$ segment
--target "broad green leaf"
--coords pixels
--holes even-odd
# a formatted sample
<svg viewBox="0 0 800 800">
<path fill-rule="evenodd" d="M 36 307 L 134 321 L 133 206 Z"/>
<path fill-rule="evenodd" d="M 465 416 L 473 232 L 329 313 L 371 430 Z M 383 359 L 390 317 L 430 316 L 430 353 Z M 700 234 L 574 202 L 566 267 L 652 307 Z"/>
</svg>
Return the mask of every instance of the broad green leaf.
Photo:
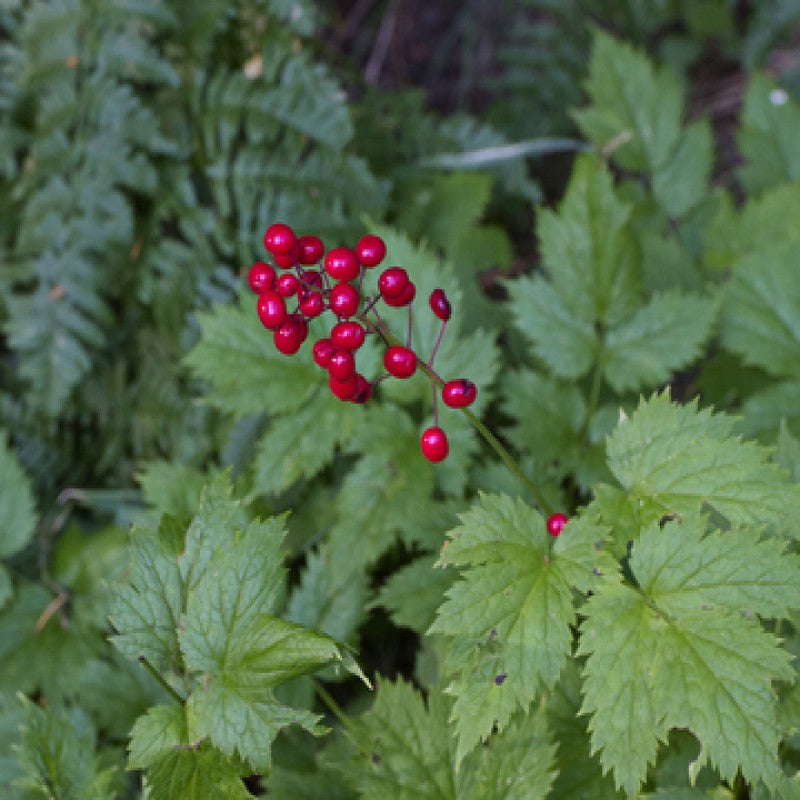
<svg viewBox="0 0 800 800">
<path fill-rule="evenodd" d="M 789 472 L 795 482 L 800 483 L 800 440 L 791 434 L 784 420 L 782 420 L 777 445 L 775 458 L 777 462 Z"/>
<path fill-rule="evenodd" d="M 136 720 L 130 732 L 128 767 L 132 769 L 146 769 L 189 742 L 184 708 L 176 704 L 169 705 L 154 705 Z"/>
<path fill-rule="evenodd" d="M 791 432 L 800 433 L 800 408 L 796 400 L 800 393 L 800 379 L 791 379 L 774 383 L 759 391 L 754 391 L 746 397 L 741 408 L 742 418 L 737 425 L 737 430 L 746 436 L 757 437 L 769 442 L 774 441 L 775 433 L 784 421 Z M 758 385 L 764 385 L 762 380 Z"/>
<path fill-rule="evenodd" d="M 170 751 L 152 765 L 148 772 L 149 800 L 207 800 L 211 798 L 218 800 L 251 800 L 252 796 L 246 789 L 242 780 L 243 770 L 218 751 L 203 743 L 186 742 Z"/>
<path fill-rule="evenodd" d="M 634 502 L 646 507 L 654 520 L 663 514 L 687 514 L 709 505 L 733 523 L 785 526 L 781 532 L 794 536 L 800 535 L 796 523 L 800 508 L 800 487 L 789 483 L 781 468 L 769 461 L 770 450 L 751 442 L 744 442 L 732 435 L 735 420 L 723 414 L 714 414 L 708 409 L 699 410 L 696 402 L 685 405 L 672 403 L 667 392 L 642 401 L 630 418 L 624 418 L 610 437 L 607 446 L 609 467 Z"/>
<path fill-rule="evenodd" d="M 138 479 L 145 501 L 152 507 L 155 520 L 169 514 L 180 522 L 187 524 L 193 517 L 202 493 L 203 486 L 207 479 L 200 471 L 192 467 L 174 462 L 156 461 L 147 463 L 139 474 Z"/>
<path fill-rule="evenodd" d="M 698 296 L 673 291 L 655 295 L 628 320 L 608 333 L 606 340 L 606 353 L 604 363 L 605 377 L 618 393 L 665 382 L 673 371 L 685 367 L 700 355 L 702 346 L 709 335 L 715 312 L 714 301 Z"/>
<path fill-rule="evenodd" d="M 479 740 L 487 737 L 495 725 L 501 732 L 516 709 L 527 710 L 540 691 L 554 685 L 569 655 L 572 638 L 570 627 L 576 619 L 572 590 L 587 591 L 605 575 L 616 575 L 616 562 L 602 550 L 606 532 L 574 519 L 552 547 L 541 516 L 528 505 L 504 496 L 482 495 L 480 502 L 461 517 L 462 525 L 450 532 L 439 563 L 464 568 L 463 577 L 450 588 L 429 632 L 451 636 L 449 692 L 456 696 L 452 713 L 458 739 L 456 757 L 459 762 Z"/>
<path fill-rule="evenodd" d="M 667 236 L 653 230 L 644 230 L 639 236 L 642 255 L 643 288 L 648 296 L 654 292 L 665 292 L 673 290 L 697 292 L 703 288 L 704 276 L 696 259 L 684 243 L 674 236 Z"/>
<path fill-rule="evenodd" d="M 8 444 L 6 433 L 0 429 L 0 558 L 5 558 L 21 550 L 33 536 L 36 520 L 33 497 L 29 483 Z"/>
<path fill-rule="evenodd" d="M 797 279 L 797 261 L 800 248 L 795 245 L 775 246 L 768 250 L 743 257 L 736 265 L 733 278 L 724 293 L 720 323 L 720 332 L 723 346 L 743 356 L 746 363 L 758 365 L 773 375 L 784 377 L 800 377 L 800 283 Z"/>
</svg>

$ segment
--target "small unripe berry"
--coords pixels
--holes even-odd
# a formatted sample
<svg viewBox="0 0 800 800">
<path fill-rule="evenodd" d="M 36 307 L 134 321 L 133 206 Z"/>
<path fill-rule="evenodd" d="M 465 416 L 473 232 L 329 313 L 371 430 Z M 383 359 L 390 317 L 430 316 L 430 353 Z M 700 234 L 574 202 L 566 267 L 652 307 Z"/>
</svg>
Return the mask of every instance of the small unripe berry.
<svg viewBox="0 0 800 800">
<path fill-rule="evenodd" d="M 324 245 L 321 239 L 315 236 L 301 236 L 298 240 L 299 251 L 298 262 L 303 265 L 312 265 L 318 262 L 324 253 Z"/>
<path fill-rule="evenodd" d="M 354 321 L 346 321 L 335 324 L 332 329 L 330 336 L 331 340 L 337 348 L 349 350 L 356 350 L 363 344 L 365 337 L 365 331 L 362 325 Z"/>
<path fill-rule="evenodd" d="M 296 239 L 292 228 L 287 225 L 280 223 L 276 223 L 269 226 L 264 236 L 264 245 L 267 250 L 274 255 L 285 255 L 291 252 Z"/>
<path fill-rule="evenodd" d="M 329 338 L 324 338 L 316 341 L 312 348 L 312 356 L 315 363 L 322 368 L 327 369 L 329 365 L 332 355 L 337 350 Z"/>
<path fill-rule="evenodd" d="M 267 290 L 260 295 L 257 302 L 257 313 L 262 324 L 268 329 L 273 330 L 279 327 L 285 320 L 287 315 L 285 303 L 284 299 L 276 292 L 271 290 Z"/>
<path fill-rule="evenodd" d="M 330 250 L 326 255 L 324 261 L 325 270 L 332 278 L 338 281 L 352 281 L 358 276 L 360 269 L 356 254 L 351 249 L 344 247 L 340 247 Z"/>
<path fill-rule="evenodd" d="M 389 373 L 395 377 L 400 378 L 407 378 L 413 375 L 416 370 L 417 364 L 417 358 L 414 352 L 410 349 L 406 347 L 397 345 L 392 345 L 385 351 L 383 360 L 384 366 Z"/>
<path fill-rule="evenodd" d="M 454 408 L 459 408 L 469 406 L 476 399 L 476 389 L 475 384 L 466 379 L 459 379 L 446 382 L 442 389 L 442 398 L 445 404 Z"/>
<path fill-rule="evenodd" d="M 409 279 L 406 270 L 400 267 L 389 267 L 382 272 L 378 281 L 378 288 L 384 300 L 400 297 L 409 283 Z"/>
<path fill-rule="evenodd" d="M 357 313 L 360 303 L 360 295 L 357 289 L 348 282 L 339 283 L 332 287 L 329 298 L 329 304 L 332 311 L 340 318 L 345 318 L 353 316 Z"/>
<path fill-rule="evenodd" d="M 547 521 L 547 529 L 549 534 L 554 537 L 558 537 L 561 532 L 568 521 L 568 517 L 562 513 L 558 512 L 550 515 Z"/>
<path fill-rule="evenodd" d="M 256 261 L 251 267 L 248 274 L 248 283 L 253 292 L 259 294 L 267 290 L 274 288 L 276 277 L 276 271 L 272 266 L 260 261 Z"/>
<path fill-rule="evenodd" d="M 426 429 L 421 436 L 421 450 L 425 458 L 434 463 L 440 462 L 447 457 L 449 450 L 449 445 L 446 434 L 443 429 L 437 426 L 433 426 Z"/>
<path fill-rule="evenodd" d="M 359 262 L 366 267 L 373 267 L 379 264 L 385 256 L 386 252 L 386 248 L 385 244 L 381 238 L 375 235 L 370 234 L 363 237 L 359 240 L 356 246 L 356 252 Z"/>
<path fill-rule="evenodd" d="M 445 323 L 450 319 L 452 311 L 451 306 L 444 292 L 440 287 L 433 290 L 429 298 L 429 305 L 435 316 Z"/>
</svg>

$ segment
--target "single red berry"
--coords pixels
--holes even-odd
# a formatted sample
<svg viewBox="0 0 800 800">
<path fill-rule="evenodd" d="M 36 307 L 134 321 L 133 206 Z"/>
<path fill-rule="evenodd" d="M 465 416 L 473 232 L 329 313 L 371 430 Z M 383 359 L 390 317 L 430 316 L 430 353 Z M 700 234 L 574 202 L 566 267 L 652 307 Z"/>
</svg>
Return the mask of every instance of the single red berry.
<svg viewBox="0 0 800 800">
<path fill-rule="evenodd" d="M 272 266 L 260 261 L 256 261 L 251 267 L 248 274 L 248 283 L 253 292 L 259 294 L 263 292 L 274 288 L 276 277 L 276 271 Z"/>
<path fill-rule="evenodd" d="M 417 366 L 417 358 L 414 352 L 410 349 L 406 347 L 397 345 L 392 345 L 385 351 L 383 360 L 384 366 L 389 373 L 395 377 L 400 378 L 407 378 L 413 375 Z"/>
<path fill-rule="evenodd" d="M 291 273 L 285 273 L 277 278 L 275 289 L 282 297 L 287 298 L 296 294 L 300 288 L 300 283 L 297 277 Z"/>
<path fill-rule="evenodd" d="M 416 293 L 416 288 L 414 283 L 409 281 L 402 293 L 402 294 L 394 298 L 384 298 L 384 302 L 391 307 L 400 307 L 408 305 L 414 300 Z"/>
<path fill-rule="evenodd" d="M 397 298 L 401 296 L 409 283 L 409 279 L 406 270 L 400 267 L 391 267 L 384 270 L 381 274 L 378 280 L 378 288 L 382 297 L 386 300 L 393 298 Z"/>
<path fill-rule="evenodd" d="M 359 262 L 366 267 L 373 267 L 379 264 L 385 256 L 386 252 L 386 247 L 384 241 L 378 236 L 369 234 L 361 238 L 356 245 L 356 252 Z"/>
<path fill-rule="evenodd" d="M 312 348 L 312 356 L 315 363 L 323 369 L 327 369 L 329 365 L 332 355 L 337 350 L 329 338 L 324 338 L 316 341 Z"/>
<path fill-rule="evenodd" d="M 303 265 L 312 265 L 318 262 L 321 258 L 324 252 L 324 245 L 322 241 L 318 236 L 300 236 L 298 240 L 299 252 L 298 262 Z"/>
<path fill-rule="evenodd" d="M 295 240 L 295 236 L 292 228 L 287 225 L 280 223 L 276 223 L 269 226 L 264 236 L 264 245 L 267 250 L 274 255 L 285 255 L 291 253 Z"/>
<path fill-rule="evenodd" d="M 363 344 L 365 337 L 365 331 L 362 325 L 354 321 L 343 321 L 334 325 L 331 331 L 330 337 L 333 343 L 339 348 L 349 350 L 356 350 Z"/>
<path fill-rule="evenodd" d="M 562 513 L 558 512 L 550 515 L 547 521 L 547 529 L 549 534 L 554 537 L 558 537 L 561 532 L 568 521 L 568 517 Z"/>
<path fill-rule="evenodd" d="M 421 439 L 421 449 L 423 454 L 426 459 L 434 463 L 440 462 L 447 457 L 449 450 L 449 446 L 446 434 L 443 429 L 437 426 L 433 426 L 426 429 L 423 433 Z"/>
<path fill-rule="evenodd" d="M 354 403 L 363 404 L 369 401 L 372 395 L 372 384 L 366 380 L 364 376 L 360 374 L 356 374 L 357 388 L 355 395 L 350 398 Z"/>
<path fill-rule="evenodd" d="M 356 374 L 355 361 L 355 357 L 351 351 L 342 349 L 336 349 L 330 357 L 328 365 L 328 370 L 331 377 L 338 381 L 344 381 L 348 380 Z"/>
<path fill-rule="evenodd" d="M 341 400 L 349 400 L 353 398 L 358 391 L 358 381 L 355 374 L 345 381 L 339 381 L 329 375 L 329 387 L 334 396 Z"/>
<path fill-rule="evenodd" d="M 285 320 L 287 316 L 285 302 L 283 298 L 276 292 L 268 289 L 259 296 L 257 304 L 257 313 L 262 324 L 268 329 L 273 330 L 279 327 Z"/>
<path fill-rule="evenodd" d="M 459 408 L 471 405 L 475 401 L 477 391 L 475 384 L 466 379 L 449 380 L 442 388 L 442 398 L 445 404 L 454 408 Z"/>
<path fill-rule="evenodd" d="M 330 292 L 329 301 L 330 308 L 338 317 L 343 318 L 351 317 L 357 313 L 360 303 L 360 295 L 357 289 L 353 285 L 343 282 L 333 286 Z"/>
<path fill-rule="evenodd" d="M 321 273 L 315 270 L 305 270 L 299 273 L 299 279 L 302 284 L 310 288 L 321 289 L 323 286 L 323 281 Z"/>
<path fill-rule="evenodd" d="M 295 244 L 290 252 L 285 254 L 273 254 L 273 259 L 276 265 L 282 269 L 291 269 L 297 265 L 298 261 L 299 249 L 297 245 Z"/>
<path fill-rule="evenodd" d="M 273 336 L 276 349 L 280 352 L 286 355 L 291 355 L 296 353 L 304 342 L 307 335 L 307 326 L 304 320 L 291 314 L 274 332 Z"/>
<path fill-rule="evenodd" d="M 310 291 L 306 289 L 301 289 L 300 297 L 299 308 L 303 315 L 309 318 L 318 317 L 325 309 L 325 301 L 323 295 L 317 291 Z"/>
<path fill-rule="evenodd" d="M 450 319 L 452 311 L 450 303 L 441 287 L 433 290 L 429 298 L 429 304 L 432 311 L 441 321 L 445 322 Z"/>
<path fill-rule="evenodd" d="M 324 261 L 324 266 L 327 273 L 334 279 L 340 281 L 352 281 L 358 276 L 360 269 L 357 257 L 354 251 L 345 247 L 339 247 L 331 250 L 326 254 Z"/>
</svg>

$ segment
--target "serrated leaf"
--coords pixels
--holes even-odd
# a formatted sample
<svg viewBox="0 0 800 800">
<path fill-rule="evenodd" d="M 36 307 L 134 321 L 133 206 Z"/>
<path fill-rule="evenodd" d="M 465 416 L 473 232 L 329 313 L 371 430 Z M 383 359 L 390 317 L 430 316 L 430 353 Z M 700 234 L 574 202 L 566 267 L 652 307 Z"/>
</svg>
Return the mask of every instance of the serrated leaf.
<svg viewBox="0 0 800 800">
<path fill-rule="evenodd" d="M 674 370 L 685 367 L 700 355 L 702 346 L 709 335 L 715 312 L 715 305 L 712 300 L 700 296 L 672 291 L 655 295 L 628 320 L 608 333 L 606 338 L 605 375 L 612 387 L 619 393 L 666 381 Z"/>
<path fill-rule="evenodd" d="M 430 632 L 452 636 L 451 681 L 448 691 L 456 696 L 452 714 L 458 739 L 456 759 L 459 763 L 479 740 L 487 737 L 495 725 L 501 732 L 516 709 L 526 710 L 541 690 L 553 686 L 568 657 L 572 639 L 570 627 L 575 621 L 573 590 L 586 591 L 605 574 L 616 575 L 616 562 L 602 551 L 605 532 L 576 519 L 570 523 L 551 550 L 543 519 L 530 506 L 507 497 L 483 495 L 479 503 L 462 516 L 462 525 L 450 532 L 440 563 L 464 568 L 463 576 L 448 592 Z"/>
<path fill-rule="evenodd" d="M 242 771 L 221 753 L 205 744 L 193 746 L 183 746 L 175 748 L 152 765 L 148 774 L 149 800 L 207 800 L 211 798 L 218 800 L 251 800 L 252 796 L 242 782 Z"/>
<path fill-rule="evenodd" d="M 791 434 L 784 420 L 782 420 L 777 444 L 775 457 L 777 462 L 787 470 L 795 482 L 800 482 L 800 440 Z"/>
<path fill-rule="evenodd" d="M 686 405 L 673 404 L 666 392 L 642 401 L 630 418 L 623 420 L 609 438 L 607 446 L 609 467 L 633 500 L 647 507 L 655 518 L 663 514 L 694 512 L 707 504 L 734 523 L 785 526 L 785 534 L 798 535 L 794 520 L 800 511 L 800 489 L 789 482 L 781 469 L 769 461 L 770 451 L 752 442 L 744 442 L 732 435 L 735 420 L 723 414 L 714 414 L 708 409 L 699 410 L 696 401 Z"/>
<path fill-rule="evenodd" d="M 28 480 L 8 444 L 5 431 L 0 430 L 0 558 L 5 558 L 21 550 L 32 538 L 36 522 L 33 497 Z"/>
<path fill-rule="evenodd" d="M 130 741 L 128 747 L 128 769 L 146 769 L 188 742 L 187 728 L 184 708 L 176 704 L 170 705 L 154 705 L 136 720 L 130 732 Z"/>
<path fill-rule="evenodd" d="M 163 461 L 154 461 L 146 464 L 137 477 L 145 500 L 153 509 L 155 520 L 169 514 L 182 524 L 188 524 L 194 514 L 202 493 L 203 486 L 207 479 L 199 470 L 187 465 Z"/>
</svg>

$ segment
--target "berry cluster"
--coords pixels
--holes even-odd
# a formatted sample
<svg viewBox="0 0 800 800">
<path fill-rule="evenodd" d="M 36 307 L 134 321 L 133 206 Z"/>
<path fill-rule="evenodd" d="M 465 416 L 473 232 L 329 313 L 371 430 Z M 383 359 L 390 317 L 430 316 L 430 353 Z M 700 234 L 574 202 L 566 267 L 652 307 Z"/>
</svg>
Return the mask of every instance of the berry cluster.
<svg viewBox="0 0 800 800">
<path fill-rule="evenodd" d="M 385 242 L 378 236 L 368 234 L 359 240 L 354 249 L 339 246 L 326 252 L 322 240 L 314 235 L 297 236 L 289 226 L 277 222 L 268 228 L 263 239 L 274 265 L 259 260 L 251 266 L 248 277 L 249 286 L 258 295 L 257 310 L 260 321 L 272 333 L 276 350 L 287 355 L 296 354 L 308 336 L 308 321 L 330 310 L 336 319 L 327 336 L 314 342 L 311 352 L 315 363 L 327 371 L 330 391 L 340 400 L 364 403 L 369 400 L 376 385 L 387 377 L 410 378 L 421 367 L 431 379 L 434 401 L 434 424 L 423 432 L 420 443 L 423 455 L 432 462 L 442 461 L 449 453 L 448 437 L 438 423 L 438 386 L 444 403 L 453 408 L 467 407 L 476 399 L 476 386 L 465 378 L 444 382 L 433 370 L 433 362 L 451 314 L 451 306 L 443 290 L 436 288 L 429 297 L 429 309 L 442 323 L 436 343 L 427 362 L 421 360 L 411 345 L 411 325 L 416 288 L 405 269 L 395 266 L 383 269 L 378 278 L 376 293 L 365 292 L 364 283 L 368 270 L 380 265 L 386 254 Z M 356 356 L 368 333 L 378 335 L 387 346 L 383 356 L 384 374 L 370 381 L 357 370 Z M 378 309 L 381 302 L 390 307 L 407 307 L 409 316 L 406 344 L 401 344 L 389 333 Z"/>
</svg>

